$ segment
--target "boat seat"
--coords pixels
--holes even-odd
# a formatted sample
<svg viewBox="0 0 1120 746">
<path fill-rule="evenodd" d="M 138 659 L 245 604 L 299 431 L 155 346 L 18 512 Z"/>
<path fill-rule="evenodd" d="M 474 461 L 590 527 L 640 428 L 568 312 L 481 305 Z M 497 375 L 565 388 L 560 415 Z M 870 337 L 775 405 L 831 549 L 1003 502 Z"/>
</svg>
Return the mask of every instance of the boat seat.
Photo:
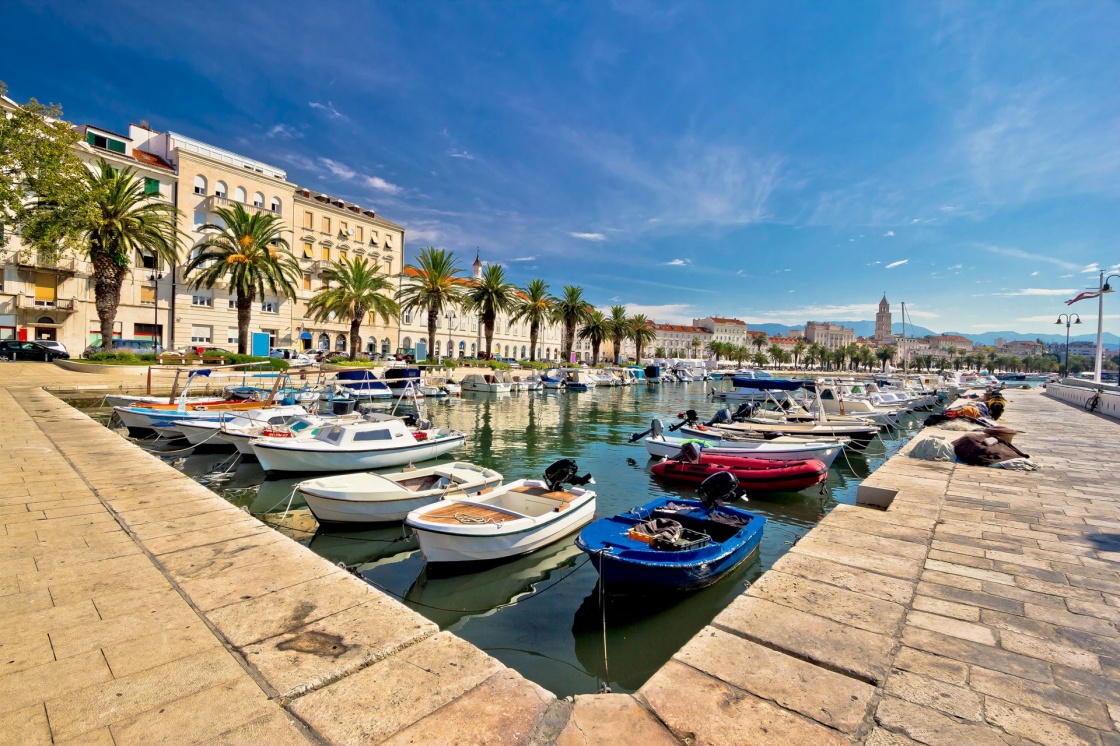
<svg viewBox="0 0 1120 746">
<path fill-rule="evenodd" d="M 510 491 L 548 499 L 557 501 L 561 504 L 556 508 L 557 513 L 569 508 L 573 495 L 562 490 L 554 491 L 550 491 L 544 487 L 538 487 L 525 485 L 516 488 L 512 488 Z"/>
<path fill-rule="evenodd" d="M 523 517 L 515 513 L 498 510 L 490 507 L 473 504 L 455 502 L 440 507 L 424 514 L 423 519 L 435 523 L 454 525 L 461 525 L 465 523 L 503 523 Z"/>
</svg>

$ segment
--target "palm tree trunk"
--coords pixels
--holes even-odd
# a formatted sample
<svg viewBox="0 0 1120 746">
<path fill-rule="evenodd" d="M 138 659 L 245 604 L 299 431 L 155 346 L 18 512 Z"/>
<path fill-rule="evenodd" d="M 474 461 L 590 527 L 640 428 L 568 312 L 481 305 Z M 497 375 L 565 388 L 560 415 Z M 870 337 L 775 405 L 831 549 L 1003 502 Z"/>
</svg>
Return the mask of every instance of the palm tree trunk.
<svg viewBox="0 0 1120 746">
<path fill-rule="evenodd" d="M 431 353 L 434 348 L 434 341 L 436 337 L 436 331 L 439 315 L 438 310 L 434 308 L 430 308 L 428 312 L 428 329 L 427 348 L 425 351 L 426 358 L 430 359 Z"/>
<path fill-rule="evenodd" d="M 357 355 L 358 349 L 361 343 L 360 328 L 362 321 L 366 312 L 365 309 L 356 309 L 350 325 L 350 341 L 349 360 L 354 361 Z"/>
<path fill-rule="evenodd" d="M 493 340 L 496 317 L 492 314 L 485 314 L 483 318 L 484 326 L 484 334 L 486 342 L 486 348 L 488 356 L 489 356 L 493 348 Z"/>
<path fill-rule="evenodd" d="M 249 348 L 249 329 L 251 318 L 252 307 L 255 300 L 255 290 L 251 289 L 245 294 L 241 289 L 237 289 L 238 345 L 238 355 L 246 355 Z"/>
<path fill-rule="evenodd" d="M 600 342 L 594 341 L 592 345 L 593 357 L 593 365 L 597 366 L 599 362 Z"/>
<path fill-rule="evenodd" d="M 531 341 L 530 358 L 530 362 L 536 362 L 536 354 L 539 329 L 539 324 L 536 322 L 532 322 L 530 326 L 530 343 Z"/>
<path fill-rule="evenodd" d="M 121 288 L 127 270 L 114 263 L 110 258 L 99 253 L 93 257 L 95 288 L 95 307 L 98 315 L 101 334 L 102 351 L 112 350 L 113 331 L 116 313 L 119 305 Z"/>
</svg>

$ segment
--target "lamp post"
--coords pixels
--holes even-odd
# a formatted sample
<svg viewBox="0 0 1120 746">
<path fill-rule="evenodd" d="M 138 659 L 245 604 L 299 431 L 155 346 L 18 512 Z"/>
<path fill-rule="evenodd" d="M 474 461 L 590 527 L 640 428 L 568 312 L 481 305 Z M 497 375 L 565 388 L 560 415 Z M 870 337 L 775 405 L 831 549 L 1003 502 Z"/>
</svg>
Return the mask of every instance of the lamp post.
<svg viewBox="0 0 1120 746">
<path fill-rule="evenodd" d="M 1065 363 L 1063 373 L 1063 378 L 1068 376 L 1069 350 L 1069 340 L 1071 323 L 1078 325 L 1082 323 L 1078 314 L 1070 314 L 1060 314 L 1056 322 L 1057 325 L 1065 324 L 1066 328 Z"/>
<path fill-rule="evenodd" d="M 162 335 L 159 331 L 158 308 L 158 282 L 162 279 L 163 274 L 159 272 L 152 272 L 148 278 L 153 284 L 153 346 L 157 354 L 161 352 L 162 342 Z M 159 338 L 156 342 L 156 334 L 159 334 Z"/>
<path fill-rule="evenodd" d="M 453 339 L 454 326 L 457 316 L 453 310 L 449 310 L 445 315 L 448 323 L 448 343 L 446 352 L 446 356 L 454 360 Z"/>
<path fill-rule="evenodd" d="M 1102 271 L 1101 275 L 1100 292 L 1098 296 L 1099 306 L 1096 358 L 1095 373 L 1095 381 L 1100 384 L 1103 379 L 1103 321 L 1104 317 L 1103 300 L 1103 294 L 1116 292 L 1110 285 L 1108 281 L 1114 278 L 1120 278 L 1120 274 L 1112 274 L 1106 277 Z"/>
</svg>

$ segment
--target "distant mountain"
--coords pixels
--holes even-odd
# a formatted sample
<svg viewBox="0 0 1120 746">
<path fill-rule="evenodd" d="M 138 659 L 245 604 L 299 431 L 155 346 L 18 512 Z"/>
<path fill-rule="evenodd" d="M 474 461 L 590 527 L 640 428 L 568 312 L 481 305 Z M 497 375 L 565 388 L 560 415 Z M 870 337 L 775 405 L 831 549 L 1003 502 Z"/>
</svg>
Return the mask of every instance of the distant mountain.
<svg viewBox="0 0 1120 746">
<path fill-rule="evenodd" d="M 1044 344 L 1065 342 L 1064 327 L 1062 333 L 1028 333 L 1012 331 L 995 331 L 979 333 L 971 333 L 948 331 L 942 333 L 964 336 L 975 343 L 992 346 L 998 337 L 1006 341 L 1033 340 L 1040 339 Z M 804 328 L 804 325 L 786 325 L 774 323 L 747 325 L 750 331 L 760 331 L 769 336 L 784 336 L 791 330 Z M 856 321 L 828 321 L 854 329 L 857 337 L 873 337 L 875 332 L 875 322 L 866 320 Z M 908 335 L 919 337 L 938 334 L 939 333 L 924 327 L 907 324 L 905 330 Z M 1112 348 L 1120 347 L 1120 336 L 1106 331 L 1102 337 L 1105 347 Z M 1071 335 L 1070 340 L 1096 342 L 1095 331 L 1085 334 Z M 903 324 L 895 323 L 892 327 L 893 334 L 903 334 Z"/>
</svg>

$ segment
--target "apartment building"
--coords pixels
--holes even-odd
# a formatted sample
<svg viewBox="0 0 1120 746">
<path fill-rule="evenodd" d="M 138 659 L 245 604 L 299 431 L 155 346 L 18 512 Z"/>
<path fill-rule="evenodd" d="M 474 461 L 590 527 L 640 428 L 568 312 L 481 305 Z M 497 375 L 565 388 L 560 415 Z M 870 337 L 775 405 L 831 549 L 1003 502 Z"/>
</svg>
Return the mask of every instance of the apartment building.
<svg viewBox="0 0 1120 746">
<path fill-rule="evenodd" d="M 658 348 L 664 348 L 666 358 L 676 358 L 705 359 L 709 356 L 708 345 L 712 340 L 713 334 L 709 329 L 701 326 L 666 324 L 654 323 L 653 328 L 657 336 L 653 343 L 647 346 L 646 350 L 652 353 Z"/>
<path fill-rule="evenodd" d="M 708 341 L 729 343 L 739 346 L 747 346 L 749 342 L 749 337 L 746 323 L 738 319 L 717 317 L 708 317 L 700 319 L 693 319 L 692 326 L 704 328 L 711 336 Z"/>
<path fill-rule="evenodd" d="M 838 324 L 815 322 L 807 322 L 805 326 L 805 340 L 811 344 L 818 344 L 829 350 L 832 350 L 855 343 L 855 330 Z"/>
</svg>

